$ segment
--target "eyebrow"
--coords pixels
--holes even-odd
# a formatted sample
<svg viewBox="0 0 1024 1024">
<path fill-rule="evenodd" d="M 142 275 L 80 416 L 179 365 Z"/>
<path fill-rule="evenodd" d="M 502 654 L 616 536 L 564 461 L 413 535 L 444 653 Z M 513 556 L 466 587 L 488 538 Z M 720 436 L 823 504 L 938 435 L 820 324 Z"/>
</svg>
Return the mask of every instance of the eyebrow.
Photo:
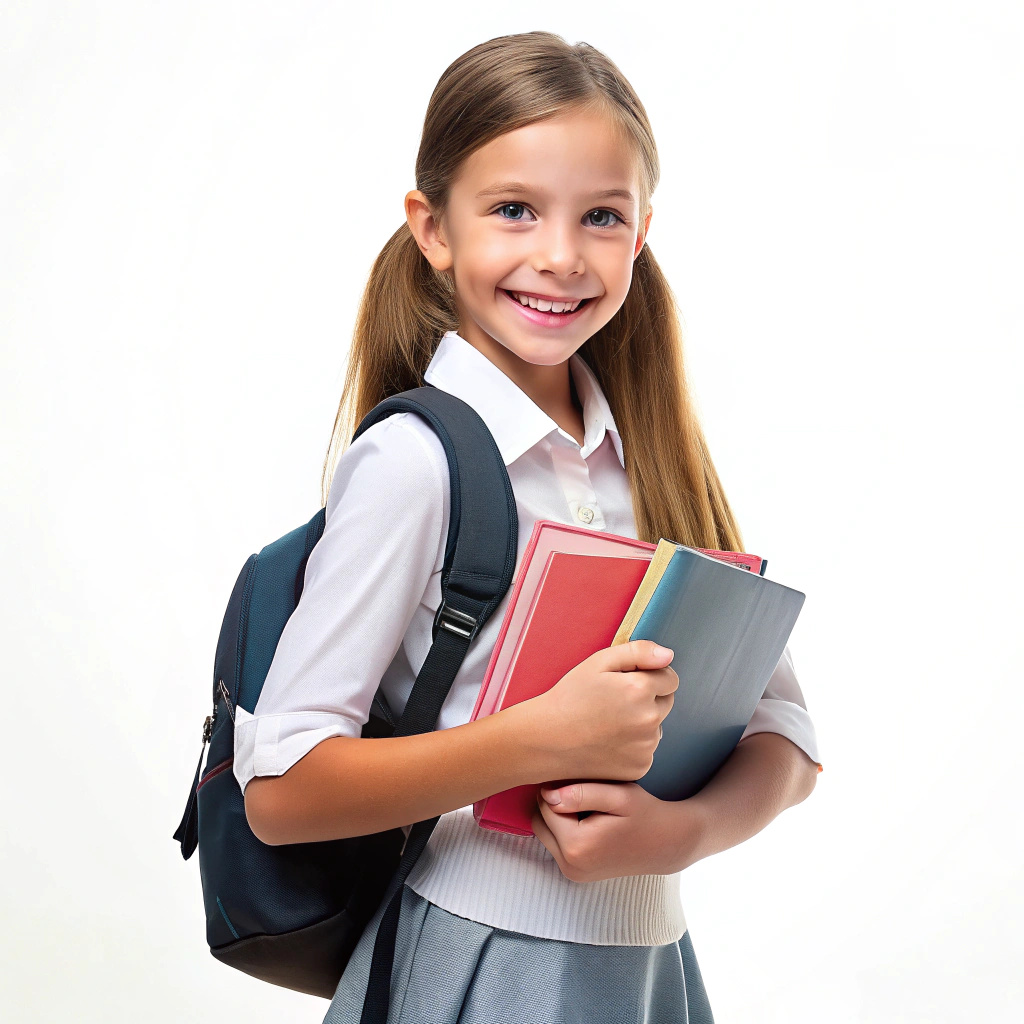
<svg viewBox="0 0 1024 1024">
<path fill-rule="evenodd" d="M 536 191 L 525 183 L 514 181 L 507 181 L 492 185 L 478 192 L 475 198 L 481 198 L 511 194 L 526 194 Z M 629 190 L 622 188 L 614 188 L 600 191 L 592 194 L 594 199 L 620 198 L 632 203 L 635 199 Z"/>
</svg>

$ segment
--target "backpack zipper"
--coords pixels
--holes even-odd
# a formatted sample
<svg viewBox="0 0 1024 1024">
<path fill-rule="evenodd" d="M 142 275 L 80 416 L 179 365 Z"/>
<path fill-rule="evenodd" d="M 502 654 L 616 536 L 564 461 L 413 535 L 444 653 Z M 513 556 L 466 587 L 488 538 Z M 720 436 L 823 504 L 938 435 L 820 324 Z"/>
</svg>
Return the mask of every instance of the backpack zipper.
<svg viewBox="0 0 1024 1024">
<path fill-rule="evenodd" d="M 229 715 L 234 725 L 235 719 L 234 708 L 229 693 L 222 678 L 218 682 L 217 691 L 223 699 Z M 214 709 L 214 715 L 215 717 L 217 705 L 215 702 Z"/>
</svg>

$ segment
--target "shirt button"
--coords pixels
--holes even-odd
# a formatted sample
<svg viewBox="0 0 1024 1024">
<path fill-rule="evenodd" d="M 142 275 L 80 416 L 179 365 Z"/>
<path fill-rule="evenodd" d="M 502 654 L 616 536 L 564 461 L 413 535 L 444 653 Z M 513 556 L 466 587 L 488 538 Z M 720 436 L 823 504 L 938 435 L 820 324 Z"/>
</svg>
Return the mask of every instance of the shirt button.
<svg viewBox="0 0 1024 1024">
<path fill-rule="evenodd" d="M 578 509 L 577 516 L 582 522 L 588 524 L 594 519 L 594 510 L 586 506 L 582 506 Z"/>
</svg>

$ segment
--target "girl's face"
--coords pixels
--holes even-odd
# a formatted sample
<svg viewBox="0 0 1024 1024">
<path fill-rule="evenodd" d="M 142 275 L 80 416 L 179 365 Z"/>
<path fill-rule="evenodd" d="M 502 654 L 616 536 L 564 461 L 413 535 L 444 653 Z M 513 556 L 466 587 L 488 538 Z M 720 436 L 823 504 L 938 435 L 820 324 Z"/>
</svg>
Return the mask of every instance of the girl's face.
<svg viewBox="0 0 1024 1024">
<path fill-rule="evenodd" d="M 642 247 L 651 216 L 639 223 L 639 179 L 632 148 L 623 144 L 607 114 L 575 111 L 503 134 L 465 159 L 452 185 L 445 225 L 437 225 L 416 190 L 405 198 L 410 225 L 433 266 L 454 276 L 460 335 L 503 367 L 531 374 L 521 363 L 550 366 L 562 363 L 617 312 L 629 291 L 634 259 Z M 579 304 L 569 314 L 552 312 L 551 302 Z"/>
</svg>

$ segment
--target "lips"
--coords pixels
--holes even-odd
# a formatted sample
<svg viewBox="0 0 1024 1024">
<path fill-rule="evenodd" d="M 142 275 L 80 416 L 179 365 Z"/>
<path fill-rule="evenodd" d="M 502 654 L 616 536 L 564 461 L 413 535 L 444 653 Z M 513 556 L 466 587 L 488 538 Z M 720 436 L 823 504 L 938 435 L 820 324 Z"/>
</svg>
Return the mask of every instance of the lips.
<svg viewBox="0 0 1024 1024">
<path fill-rule="evenodd" d="M 519 312 L 522 317 L 531 324 L 547 328 L 555 328 L 567 326 L 583 315 L 589 306 L 590 298 L 582 300 L 572 313 L 559 313 L 545 312 L 523 304 L 510 292 L 504 289 L 498 289 Z"/>
<path fill-rule="evenodd" d="M 534 293 L 520 292 L 508 289 L 502 289 L 509 297 L 523 305 L 529 305 L 529 303 L 521 303 L 520 296 L 528 299 L 537 300 L 551 304 L 558 303 L 564 305 L 577 304 L 576 308 L 590 301 L 591 297 L 563 297 L 541 296 Z M 544 310 L 544 312 L 551 312 L 551 310 Z"/>
</svg>

